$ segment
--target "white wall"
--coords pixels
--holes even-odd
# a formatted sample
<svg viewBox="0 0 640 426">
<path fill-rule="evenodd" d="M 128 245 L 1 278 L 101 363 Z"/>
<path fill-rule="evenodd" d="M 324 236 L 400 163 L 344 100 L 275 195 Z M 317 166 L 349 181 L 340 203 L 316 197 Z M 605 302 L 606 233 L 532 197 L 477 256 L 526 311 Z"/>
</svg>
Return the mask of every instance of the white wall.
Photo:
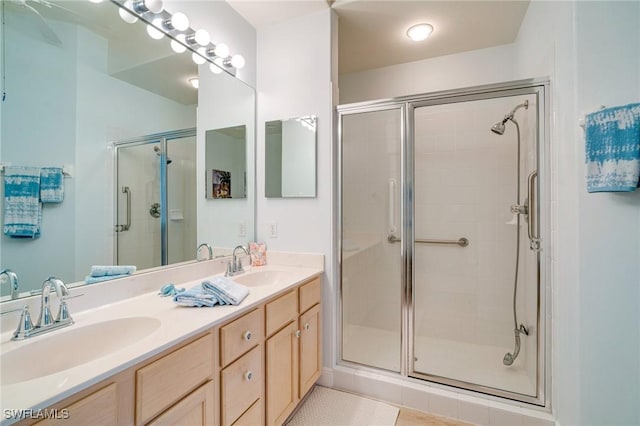
<svg viewBox="0 0 640 426">
<path fill-rule="evenodd" d="M 333 180 L 332 113 L 332 13 L 329 9 L 258 29 L 258 64 L 259 72 L 257 82 L 258 101 L 257 200 L 258 209 L 257 232 L 258 240 L 267 242 L 268 250 L 313 252 L 325 254 L 325 269 L 323 293 L 324 311 L 324 365 L 331 365 L 334 357 L 332 343 L 334 286 L 331 260 L 332 246 L 332 184 Z M 316 198 L 306 199 L 264 198 L 265 122 L 312 114 L 317 116 L 317 140 L 318 190 Z M 270 222 L 276 222 L 278 227 L 278 238 L 269 238 L 268 226 Z"/>
<path fill-rule="evenodd" d="M 445 56 L 370 70 L 340 75 L 339 94 L 339 103 L 344 104 L 369 100 L 390 98 L 407 95 L 506 81 L 513 79 L 513 68 L 515 51 L 512 45 L 503 45 L 495 47 Z"/>
<path fill-rule="evenodd" d="M 640 193 L 620 194 L 587 194 L 584 182 L 584 134 L 577 124 L 580 116 L 603 105 L 612 106 L 639 101 L 640 90 L 640 2 L 555 2 L 533 1 L 530 5 L 516 44 L 341 76 L 341 103 L 372 99 L 533 77 L 551 76 L 551 166 L 552 244 L 548 249 L 552 260 L 553 294 L 552 398 L 556 417 L 561 424 L 638 424 L 640 420 L 640 317 Z"/>
</svg>

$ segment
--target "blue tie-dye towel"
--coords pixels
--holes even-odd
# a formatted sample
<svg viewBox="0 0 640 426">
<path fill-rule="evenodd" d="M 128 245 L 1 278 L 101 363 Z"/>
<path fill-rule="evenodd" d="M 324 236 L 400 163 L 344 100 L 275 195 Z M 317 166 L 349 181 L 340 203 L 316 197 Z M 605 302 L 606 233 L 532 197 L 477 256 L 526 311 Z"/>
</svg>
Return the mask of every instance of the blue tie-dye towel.
<svg viewBox="0 0 640 426">
<path fill-rule="evenodd" d="M 4 173 L 4 224 L 3 231 L 5 235 L 14 238 L 36 238 L 40 236 L 40 231 L 42 216 L 42 205 L 39 200 L 40 192 L 40 169 L 35 167 L 10 166 L 6 166 Z"/>
<path fill-rule="evenodd" d="M 608 108 L 587 115 L 585 125 L 587 180 L 587 192 L 605 192 L 634 191 L 640 182 L 640 102 L 623 106 Z"/>
<path fill-rule="evenodd" d="M 58 167 L 43 167 L 40 171 L 40 201 L 44 203 L 61 203 L 64 199 L 64 182 L 63 169 Z"/>
</svg>

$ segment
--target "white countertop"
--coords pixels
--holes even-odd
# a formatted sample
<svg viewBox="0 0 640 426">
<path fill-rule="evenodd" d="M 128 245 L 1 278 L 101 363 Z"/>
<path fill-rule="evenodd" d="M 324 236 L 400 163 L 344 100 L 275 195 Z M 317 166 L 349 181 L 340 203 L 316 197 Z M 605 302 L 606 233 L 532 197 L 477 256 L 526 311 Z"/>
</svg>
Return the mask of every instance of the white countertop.
<svg viewBox="0 0 640 426">
<path fill-rule="evenodd" d="M 31 409 L 36 410 L 45 408 L 73 394 L 155 355 L 187 338 L 207 330 L 237 315 L 247 311 L 273 297 L 309 279 L 323 273 L 323 268 L 277 265 L 269 265 L 261 267 L 255 267 L 249 272 L 275 270 L 291 272 L 291 281 L 276 284 L 250 287 L 250 293 L 240 305 L 193 308 L 179 306 L 174 303 L 171 297 L 159 297 L 157 290 L 75 314 L 71 311 L 75 324 L 68 327 L 22 341 L 11 341 L 11 332 L 4 332 L 0 338 L 0 353 L 4 354 L 26 345 L 46 339 L 54 339 L 62 334 L 72 332 L 76 329 L 109 320 L 134 317 L 144 317 L 155 318 L 161 322 L 160 326 L 149 335 L 116 351 L 107 354 L 100 358 L 54 374 L 0 387 L 1 393 L 0 399 L 3 416 L 2 424 L 11 424 L 14 420 L 5 419 L 5 410 Z M 195 280 L 175 284 L 179 287 L 190 288 L 202 281 L 201 277 Z M 66 354 L 54 354 L 42 353 L 40 359 L 46 364 L 48 356 L 62 356 Z M 78 345 L 91 343 L 79 341 Z"/>
</svg>

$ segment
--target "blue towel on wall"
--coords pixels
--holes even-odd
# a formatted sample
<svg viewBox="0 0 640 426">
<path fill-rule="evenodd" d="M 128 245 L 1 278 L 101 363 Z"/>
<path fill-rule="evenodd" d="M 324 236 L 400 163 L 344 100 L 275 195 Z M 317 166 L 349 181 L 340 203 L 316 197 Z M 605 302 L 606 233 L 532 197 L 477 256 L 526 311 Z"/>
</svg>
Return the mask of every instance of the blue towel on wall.
<svg viewBox="0 0 640 426">
<path fill-rule="evenodd" d="M 228 278 L 219 276 L 221 277 L 214 277 L 209 280 L 203 282 L 202 285 L 205 291 L 212 293 L 221 301 L 225 304 L 236 305 L 240 304 L 246 297 L 249 293 L 249 289 L 246 286 L 239 284 Z"/>
<path fill-rule="evenodd" d="M 85 279 L 85 284 L 92 284 L 106 281 L 114 279 L 126 277 L 130 277 L 132 275 L 126 274 L 121 274 L 117 275 L 109 275 L 97 277 L 91 276 L 86 276 Z"/>
<path fill-rule="evenodd" d="M 118 275 L 129 274 L 133 274 L 136 270 L 136 265 L 91 265 L 90 277 L 98 277 Z"/>
<path fill-rule="evenodd" d="M 201 283 L 192 288 L 175 295 L 173 299 L 175 303 L 182 306 L 195 307 L 212 307 L 218 304 L 225 304 L 220 302 L 219 299 L 212 293 L 205 291 Z"/>
<path fill-rule="evenodd" d="M 35 167 L 11 166 L 6 166 L 4 172 L 4 225 L 3 230 L 4 234 L 12 238 L 38 238 L 40 235 L 42 216 L 42 205 L 39 200 L 40 192 L 40 169 Z"/>
<path fill-rule="evenodd" d="M 44 203 L 61 203 L 64 199 L 64 177 L 62 168 L 56 167 L 44 167 L 40 169 L 40 200 Z"/>
<path fill-rule="evenodd" d="M 608 108 L 587 115 L 585 122 L 586 164 L 587 166 L 587 192 L 605 192 L 634 191 L 640 182 L 640 102 L 623 106 Z"/>
</svg>

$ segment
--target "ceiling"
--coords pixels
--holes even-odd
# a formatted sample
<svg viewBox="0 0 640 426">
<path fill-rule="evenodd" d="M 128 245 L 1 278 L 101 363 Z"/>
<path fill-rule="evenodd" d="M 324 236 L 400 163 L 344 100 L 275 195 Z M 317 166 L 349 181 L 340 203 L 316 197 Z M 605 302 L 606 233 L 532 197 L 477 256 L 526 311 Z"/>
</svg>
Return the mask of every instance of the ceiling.
<svg viewBox="0 0 640 426">
<path fill-rule="evenodd" d="M 335 0 L 331 5 L 325 0 L 281 0 L 277 1 L 267 0 L 226 0 L 234 8 L 257 29 L 271 24 L 331 7 L 337 12 L 339 19 L 339 70 L 341 74 L 381 67 L 511 43 L 515 40 L 530 0 L 491 1 L 483 0 L 462 1 L 454 0 L 415 0 L 411 1 L 393 0 Z M 434 26 L 434 32 L 425 42 L 413 42 L 405 36 L 408 26 L 425 21 Z"/>
</svg>

